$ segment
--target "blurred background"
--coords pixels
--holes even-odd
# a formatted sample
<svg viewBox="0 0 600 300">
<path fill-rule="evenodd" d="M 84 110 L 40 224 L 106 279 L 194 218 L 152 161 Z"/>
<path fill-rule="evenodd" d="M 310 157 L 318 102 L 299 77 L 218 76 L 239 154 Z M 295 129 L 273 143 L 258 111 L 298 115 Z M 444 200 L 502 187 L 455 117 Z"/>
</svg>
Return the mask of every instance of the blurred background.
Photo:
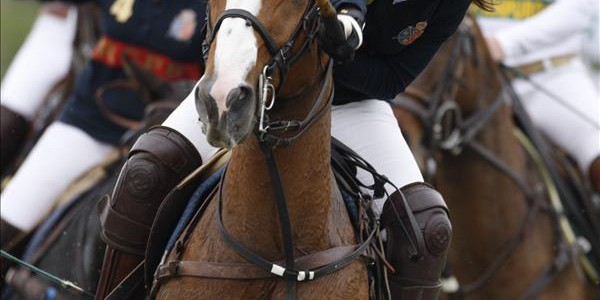
<svg viewBox="0 0 600 300">
<path fill-rule="evenodd" d="M 3 77 L 7 67 L 21 44 L 25 38 L 36 16 L 39 5 L 37 1 L 33 0 L 0 0 L 0 34 L 0 52 L 1 56 L 0 67 L 0 77 Z M 586 61 L 591 71 L 595 75 L 597 87 L 600 89 L 600 6 L 596 12 L 595 24 L 589 29 L 588 33 L 589 39 L 587 39 L 584 48 Z"/>
<path fill-rule="evenodd" d="M 3 77 L 7 67 L 21 44 L 24 40 L 37 14 L 39 5 L 37 1 L 0 0 L 0 77 Z"/>
</svg>

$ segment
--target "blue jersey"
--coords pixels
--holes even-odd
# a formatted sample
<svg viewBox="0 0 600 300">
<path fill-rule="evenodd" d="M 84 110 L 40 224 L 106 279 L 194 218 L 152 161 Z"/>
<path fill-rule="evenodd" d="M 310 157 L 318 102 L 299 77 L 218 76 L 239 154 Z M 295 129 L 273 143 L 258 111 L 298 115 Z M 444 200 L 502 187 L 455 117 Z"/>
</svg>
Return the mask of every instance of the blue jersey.
<svg viewBox="0 0 600 300">
<path fill-rule="evenodd" d="M 353 5 L 367 12 L 363 46 L 356 53 L 354 61 L 343 65 L 336 66 L 334 73 L 336 92 L 334 104 L 339 104 L 366 99 L 380 99 L 385 100 L 392 99 L 406 88 L 425 67 L 444 41 L 454 33 L 464 17 L 471 0 L 374 0 L 367 8 L 365 0 L 332 0 L 333 4 L 338 7 L 345 5 Z"/>
<path fill-rule="evenodd" d="M 120 88 L 110 88 L 111 84 L 127 79 L 126 74 L 122 66 L 122 55 L 128 57 L 164 80 L 190 79 L 197 80 L 201 74 L 202 54 L 202 29 L 205 19 L 206 1 L 202 0 L 155 1 L 145 0 L 132 1 L 128 0 L 99 0 L 100 25 L 103 36 L 96 46 L 92 60 L 84 71 L 76 79 L 75 87 L 60 118 L 61 121 L 80 128 L 99 141 L 111 144 L 118 144 L 122 136 L 128 129 L 115 124 L 102 114 L 96 102 L 96 94 L 99 89 L 106 90 L 102 95 L 101 100 L 109 110 L 127 119 L 142 120 L 145 104 L 140 93 L 136 90 Z M 127 3 L 133 3 L 133 7 L 127 7 Z"/>
</svg>

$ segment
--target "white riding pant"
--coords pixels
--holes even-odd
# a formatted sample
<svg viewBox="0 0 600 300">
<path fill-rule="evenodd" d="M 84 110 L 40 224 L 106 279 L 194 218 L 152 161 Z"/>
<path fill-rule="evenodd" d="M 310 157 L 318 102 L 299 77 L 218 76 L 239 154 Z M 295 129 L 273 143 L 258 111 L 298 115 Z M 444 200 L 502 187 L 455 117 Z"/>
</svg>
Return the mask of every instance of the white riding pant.
<svg viewBox="0 0 600 300">
<path fill-rule="evenodd" d="M 9 67 L 4 77 L 0 88 L 1 104 L 29 120 L 35 116 L 45 98 L 56 84 L 67 75 L 71 63 L 73 51 L 73 44 L 77 23 L 77 6 L 71 6 L 66 19 L 47 13 L 41 13 L 37 18 L 30 32 Z"/>
<path fill-rule="evenodd" d="M 583 172 L 587 172 L 592 162 L 600 156 L 600 129 L 591 124 L 559 103 L 550 96 L 523 79 L 516 79 L 514 83 L 514 87 L 532 120 L 550 139 L 568 152 L 577 162 Z M 592 121 L 596 123 L 596 126 L 600 126 L 600 96 L 586 68 L 580 59 L 573 59 L 573 61 L 550 70 L 530 76 L 531 80 L 572 107 Z"/>
<path fill-rule="evenodd" d="M 74 180 L 99 163 L 109 154 L 113 147 L 95 140 L 78 128 L 60 122 L 56 122 L 48 128 L 18 171 L 1 194 L 1 207 L 0 214 L 2 218 L 23 231 L 29 231 L 41 221 L 53 207 L 55 200 Z M 391 109 L 387 103 L 377 100 L 367 100 L 333 107 L 332 116 L 332 134 L 372 164 L 378 172 L 387 176 L 390 181 L 399 187 L 415 182 L 423 182 L 420 171 L 401 133 Z M 192 142 L 204 161 L 211 157 L 218 149 L 208 144 L 197 120 L 193 94 L 190 94 L 163 124 L 180 132 Z M 366 184 L 372 184 L 372 179 L 367 172 L 359 169 L 358 178 Z M 385 199 L 375 199 L 374 209 L 380 215 Z M 393 192 L 392 186 L 385 186 L 389 193 Z"/>
<path fill-rule="evenodd" d="M 423 178 L 416 162 L 401 132 L 391 108 L 386 102 L 378 100 L 367 100 L 332 107 L 332 135 L 350 147 L 371 164 L 378 172 L 387 176 L 390 181 L 399 188 L 414 182 L 422 182 Z M 195 146 L 204 161 L 211 157 L 218 150 L 207 143 L 205 135 L 202 133 L 195 106 L 192 92 L 169 117 L 163 125 L 178 131 L 188 138 Z M 366 184 L 372 184 L 372 179 L 366 171 L 359 170 L 358 178 Z M 375 211 L 380 215 L 385 199 L 375 199 L 374 204 Z M 387 184 L 386 189 L 389 193 L 393 193 L 393 187 Z"/>
<path fill-rule="evenodd" d="M 0 214 L 3 219 L 23 231 L 31 231 L 52 209 L 58 196 L 76 179 L 88 170 L 102 161 L 114 148 L 110 145 L 104 144 L 95 140 L 79 128 L 59 122 L 56 122 L 49 126 L 1 194 L 0 207 Z"/>
</svg>

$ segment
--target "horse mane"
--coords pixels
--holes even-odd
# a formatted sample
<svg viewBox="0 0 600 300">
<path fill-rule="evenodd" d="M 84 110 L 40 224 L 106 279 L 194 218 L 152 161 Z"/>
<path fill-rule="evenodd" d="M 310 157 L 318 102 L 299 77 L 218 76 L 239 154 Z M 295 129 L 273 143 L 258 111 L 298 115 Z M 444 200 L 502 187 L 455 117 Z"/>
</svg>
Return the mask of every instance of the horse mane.
<svg viewBox="0 0 600 300">
<path fill-rule="evenodd" d="M 490 11 L 488 12 L 494 11 L 494 5 L 498 3 L 493 0 L 473 0 L 472 3 L 478 7 L 486 11 Z"/>
</svg>

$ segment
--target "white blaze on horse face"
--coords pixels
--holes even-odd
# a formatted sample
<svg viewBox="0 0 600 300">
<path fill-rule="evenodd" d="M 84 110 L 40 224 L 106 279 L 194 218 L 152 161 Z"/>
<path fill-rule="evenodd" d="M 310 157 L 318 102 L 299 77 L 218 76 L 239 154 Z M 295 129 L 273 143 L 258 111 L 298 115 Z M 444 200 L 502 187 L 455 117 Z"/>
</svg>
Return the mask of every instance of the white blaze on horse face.
<svg viewBox="0 0 600 300">
<path fill-rule="evenodd" d="M 241 18 L 226 18 L 222 23 L 219 29 L 216 37 L 215 62 L 215 67 L 214 71 L 215 81 L 211 89 L 210 94 L 215 100 L 220 114 L 226 111 L 226 98 L 230 91 L 244 83 L 249 71 L 256 65 L 258 49 L 253 27 L 246 24 L 246 20 Z M 261 8 L 262 0 L 227 0 L 226 5 L 226 9 L 242 9 L 247 11 L 255 16 L 257 16 Z"/>
</svg>

